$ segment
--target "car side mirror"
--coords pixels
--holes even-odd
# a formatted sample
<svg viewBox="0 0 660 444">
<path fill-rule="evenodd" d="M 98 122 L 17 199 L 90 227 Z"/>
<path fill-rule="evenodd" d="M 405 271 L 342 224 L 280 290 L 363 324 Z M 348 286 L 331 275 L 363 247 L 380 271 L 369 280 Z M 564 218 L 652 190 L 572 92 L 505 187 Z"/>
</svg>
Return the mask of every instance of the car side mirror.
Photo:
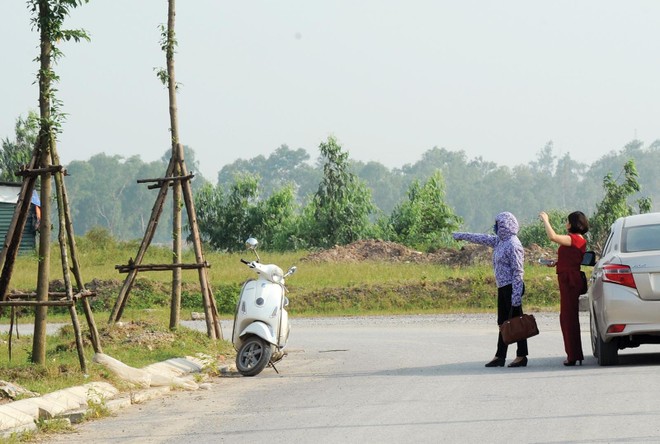
<svg viewBox="0 0 660 444">
<path fill-rule="evenodd" d="M 594 266 L 596 262 L 596 255 L 594 251 L 586 251 L 584 255 L 583 254 L 583 259 L 581 263 L 581 265 L 586 266 Z"/>
</svg>

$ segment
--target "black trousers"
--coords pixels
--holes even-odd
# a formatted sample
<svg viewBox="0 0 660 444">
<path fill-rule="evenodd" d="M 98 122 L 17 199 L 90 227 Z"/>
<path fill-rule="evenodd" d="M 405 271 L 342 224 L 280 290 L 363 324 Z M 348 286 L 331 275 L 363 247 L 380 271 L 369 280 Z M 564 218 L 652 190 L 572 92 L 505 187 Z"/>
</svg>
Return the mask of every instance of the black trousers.
<svg viewBox="0 0 660 444">
<path fill-rule="evenodd" d="M 518 307 L 512 307 L 512 285 L 508 285 L 503 287 L 498 288 L 498 315 L 497 320 L 498 326 L 502 324 L 512 316 L 518 316 L 522 314 L 522 304 Z M 498 333 L 497 351 L 495 356 L 499 358 L 506 358 L 508 346 L 503 341 L 501 333 Z M 517 341 L 517 348 L 516 357 L 528 356 L 528 349 L 527 340 Z M 523 296 L 524 294 L 524 285 L 523 287 Z"/>
</svg>

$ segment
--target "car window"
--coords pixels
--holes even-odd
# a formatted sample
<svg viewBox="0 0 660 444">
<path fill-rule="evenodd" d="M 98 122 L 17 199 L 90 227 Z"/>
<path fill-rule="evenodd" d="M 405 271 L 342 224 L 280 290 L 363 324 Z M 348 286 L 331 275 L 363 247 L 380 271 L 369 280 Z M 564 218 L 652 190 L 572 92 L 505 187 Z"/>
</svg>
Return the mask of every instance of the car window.
<svg viewBox="0 0 660 444">
<path fill-rule="evenodd" d="M 645 251 L 660 250 L 660 225 L 645 225 L 626 228 L 623 232 L 622 252 L 638 252 Z"/>
</svg>

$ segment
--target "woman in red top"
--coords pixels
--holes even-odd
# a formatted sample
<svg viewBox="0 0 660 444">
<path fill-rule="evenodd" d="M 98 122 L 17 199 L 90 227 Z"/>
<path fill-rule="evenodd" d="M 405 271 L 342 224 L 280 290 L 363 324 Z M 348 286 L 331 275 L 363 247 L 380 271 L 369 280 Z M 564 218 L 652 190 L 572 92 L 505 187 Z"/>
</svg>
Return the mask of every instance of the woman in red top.
<svg viewBox="0 0 660 444">
<path fill-rule="evenodd" d="M 543 211 L 539 215 L 544 224 L 545 230 L 549 239 L 559 245 L 558 252 L 558 258 L 556 262 L 552 261 L 548 266 L 555 266 L 558 279 L 560 294 L 560 322 L 567 358 L 563 364 L 567 366 L 574 366 L 578 361 L 581 366 L 584 358 L 582 348 L 579 319 L 579 298 L 582 292 L 583 284 L 580 267 L 586 248 L 586 240 L 583 235 L 588 232 L 589 226 L 587 217 L 579 210 L 568 215 L 566 227 L 568 235 L 557 235 L 549 222 L 548 215 Z"/>
</svg>

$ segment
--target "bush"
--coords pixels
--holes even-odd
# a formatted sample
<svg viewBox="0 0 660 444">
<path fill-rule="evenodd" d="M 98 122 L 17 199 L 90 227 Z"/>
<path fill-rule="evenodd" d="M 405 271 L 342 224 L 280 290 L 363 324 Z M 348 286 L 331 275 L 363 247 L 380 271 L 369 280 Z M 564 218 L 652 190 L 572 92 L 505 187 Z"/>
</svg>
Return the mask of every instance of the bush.
<svg viewBox="0 0 660 444">
<path fill-rule="evenodd" d="M 216 299 L 217 308 L 219 313 L 224 314 L 234 314 L 238 300 L 238 297 L 242 284 L 228 284 L 219 286 L 214 295 Z"/>
</svg>

